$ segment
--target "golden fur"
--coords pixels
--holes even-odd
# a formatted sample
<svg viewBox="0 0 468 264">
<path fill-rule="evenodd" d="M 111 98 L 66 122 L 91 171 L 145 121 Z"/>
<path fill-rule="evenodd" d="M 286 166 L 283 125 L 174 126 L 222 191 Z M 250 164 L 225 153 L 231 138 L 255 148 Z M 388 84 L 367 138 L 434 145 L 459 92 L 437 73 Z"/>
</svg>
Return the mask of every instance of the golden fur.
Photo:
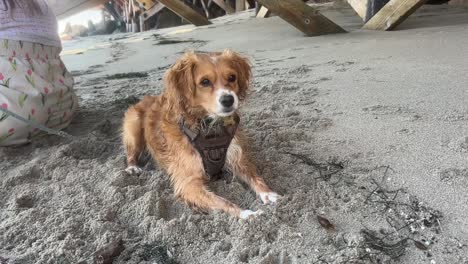
<svg viewBox="0 0 468 264">
<path fill-rule="evenodd" d="M 189 127 L 194 128 L 198 125 L 197 120 L 216 113 L 217 91 L 222 89 L 234 92 L 241 101 L 245 98 L 251 80 L 251 70 L 248 60 L 231 51 L 227 50 L 223 52 L 209 53 L 199 53 L 189 52 L 177 61 L 167 72 L 165 76 L 165 89 L 160 96 L 147 96 L 141 101 L 135 105 L 130 107 L 125 114 L 123 125 L 123 141 L 127 155 L 127 162 L 129 167 L 137 167 L 137 157 L 146 147 L 160 166 L 166 170 L 170 177 L 176 196 L 190 205 L 203 210 L 221 210 L 236 216 L 242 216 L 242 210 L 236 205 L 209 191 L 205 184 L 206 178 L 201 158 L 188 139 L 180 130 L 179 121 L 183 118 Z M 265 195 L 274 194 L 261 178 L 257 174 L 255 166 L 247 157 L 245 151 L 245 140 L 238 130 L 228 150 L 226 164 L 233 174 L 250 185 L 252 189 L 268 204 L 268 198 L 264 199 Z M 203 86 L 199 83 L 206 78 L 211 81 L 210 87 Z M 276 196 L 270 198 L 271 202 L 276 202 Z M 234 75 L 236 81 L 229 80 Z"/>
</svg>

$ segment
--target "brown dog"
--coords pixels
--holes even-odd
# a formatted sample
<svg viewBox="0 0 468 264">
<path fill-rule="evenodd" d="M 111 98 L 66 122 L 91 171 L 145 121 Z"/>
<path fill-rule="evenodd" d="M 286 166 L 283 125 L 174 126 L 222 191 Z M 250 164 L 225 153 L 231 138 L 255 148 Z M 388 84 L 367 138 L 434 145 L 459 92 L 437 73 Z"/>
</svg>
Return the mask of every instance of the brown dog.
<svg viewBox="0 0 468 264">
<path fill-rule="evenodd" d="M 244 218 L 260 213 L 260 211 L 241 210 L 238 206 L 209 191 L 205 184 L 207 177 L 204 162 L 199 152 L 181 127 L 181 122 L 191 131 L 199 128 L 201 120 L 209 116 L 213 118 L 224 118 L 236 115 L 240 101 L 244 100 L 250 83 L 251 75 L 251 69 L 248 60 L 234 52 L 227 50 L 223 52 L 209 53 L 187 53 L 168 70 L 165 76 L 165 89 L 161 96 L 147 96 L 141 101 L 128 109 L 125 115 L 123 126 L 123 140 L 126 150 L 128 167 L 126 171 L 132 174 L 138 174 L 142 171 L 137 165 L 137 158 L 146 147 L 160 166 L 166 170 L 174 187 L 176 196 L 191 205 L 203 210 L 222 210 L 238 217 Z M 280 196 L 273 192 L 257 174 L 255 166 L 247 156 L 245 152 L 245 142 L 240 131 L 236 131 L 229 145 L 225 159 L 227 167 L 237 176 L 248 184 L 257 194 L 265 204 L 275 203 Z"/>
</svg>

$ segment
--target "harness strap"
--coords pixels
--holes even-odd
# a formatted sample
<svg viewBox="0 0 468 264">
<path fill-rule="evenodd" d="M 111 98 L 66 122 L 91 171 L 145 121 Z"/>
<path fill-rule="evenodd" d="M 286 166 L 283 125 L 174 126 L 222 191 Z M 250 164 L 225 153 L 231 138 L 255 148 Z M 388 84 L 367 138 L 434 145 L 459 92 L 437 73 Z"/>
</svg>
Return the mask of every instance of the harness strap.
<svg viewBox="0 0 468 264">
<path fill-rule="evenodd" d="M 193 130 L 187 127 L 185 121 L 181 119 L 180 126 L 181 131 L 186 135 L 190 142 L 198 152 L 202 159 L 205 172 L 212 180 L 220 177 L 222 173 L 227 155 L 227 151 L 237 129 L 240 120 L 238 115 L 234 115 L 232 120 L 229 122 L 222 121 L 221 127 L 218 127 L 220 133 L 213 133 L 213 131 L 200 129 L 195 129 Z"/>
<path fill-rule="evenodd" d="M 190 140 L 193 143 L 198 136 L 199 135 L 199 131 L 197 130 L 194 131 L 188 128 L 185 124 L 185 120 L 182 120 L 180 124 L 181 129 L 184 133 Z"/>
<path fill-rule="evenodd" d="M 4 112 L 4 113 L 13 117 L 33 127 L 43 131 L 49 134 L 51 134 L 59 136 L 65 138 L 73 139 L 76 138 L 76 137 L 62 131 L 52 129 L 45 126 L 32 120 L 29 120 L 24 118 L 17 114 L 6 109 L 0 107 L 0 111 Z"/>
</svg>

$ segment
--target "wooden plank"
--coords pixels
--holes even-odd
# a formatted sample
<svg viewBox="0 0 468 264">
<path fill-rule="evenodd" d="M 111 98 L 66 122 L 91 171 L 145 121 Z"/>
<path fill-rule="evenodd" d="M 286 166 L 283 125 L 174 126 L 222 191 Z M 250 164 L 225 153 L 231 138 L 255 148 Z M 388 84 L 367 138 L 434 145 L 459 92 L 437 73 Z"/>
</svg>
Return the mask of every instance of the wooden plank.
<svg viewBox="0 0 468 264">
<path fill-rule="evenodd" d="M 390 0 L 385 6 L 366 23 L 363 27 L 364 29 L 383 30 L 392 30 L 401 23 L 428 0 Z"/>
<path fill-rule="evenodd" d="M 321 14 L 312 7 L 307 5 L 301 0 L 256 0 L 261 4 L 304 33 L 308 36 L 315 36 L 336 33 L 344 33 L 346 31 L 336 24 Z"/>
<path fill-rule="evenodd" d="M 159 0 L 159 2 L 184 19 L 196 26 L 202 26 L 211 24 L 211 22 L 206 18 L 192 9 L 192 8 L 188 6 L 181 1 L 177 0 Z"/>
<path fill-rule="evenodd" d="M 266 7 L 262 6 L 256 16 L 258 18 L 265 18 L 269 16 L 270 14 L 270 12 Z"/>
<path fill-rule="evenodd" d="M 159 12 L 166 7 L 162 4 L 158 2 L 149 9 L 147 10 L 142 14 L 145 20 L 149 19 L 150 18 Z"/>
<path fill-rule="evenodd" d="M 227 4 L 226 4 L 224 0 L 213 0 L 213 2 L 221 8 L 228 14 L 236 13 L 235 12 L 235 11 L 232 7 Z"/>
<path fill-rule="evenodd" d="M 91 8 L 96 7 L 104 3 L 108 2 L 108 0 L 47 0 L 48 4 L 51 8 L 58 19 L 63 19 L 83 11 Z"/>
<path fill-rule="evenodd" d="M 348 4 L 353 8 L 362 20 L 364 20 L 366 19 L 367 7 L 367 1 L 365 0 L 347 0 Z"/>
<path fill-rule="evenodd" d="M 244 11 L 245 9 L 245 0 L 236 0 L 235 9 L 236 7 L 236 12 Z"/>
<path fill-rule="evenodd" d="M 157 2 L 158 1 L 152 0 L 137 0 L 137 2 L 139 2 L 142 6 L 143 4 L 144 9 L 147 10 L 154 6 Z"/>
</svg>

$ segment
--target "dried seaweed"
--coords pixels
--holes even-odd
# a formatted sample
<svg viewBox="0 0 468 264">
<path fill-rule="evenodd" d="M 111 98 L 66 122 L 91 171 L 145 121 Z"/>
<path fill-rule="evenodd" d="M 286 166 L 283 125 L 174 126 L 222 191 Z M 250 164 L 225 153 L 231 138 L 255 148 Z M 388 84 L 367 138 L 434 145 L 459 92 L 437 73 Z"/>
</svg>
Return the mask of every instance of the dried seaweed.
<svg viewBox="0 0 468 264">
<path fill-rule="evenodd" d="M 388 256 L 393 259 L 397 259 L 404 254 L 408 243 L 407 242 L 408 238 L 404 238 L 397 241 L 387 241 L 386 236 L 382 237 L 375 231 L 367 229 L 362 229 L 361 233 L 364 239 L 364 243 L 368 248 L 373 249 Z"/>
<path fill-rule="evenodd" d="M 157 244 L 147 244 L 143 245 L 142 250 L 139 255 L 140 258 L 145 261 L 151 261 L 155 263 L 168 264 L 177 264 L 178 262 L 173 259 L 169 251 L 168 251 L 166 246 L 164 246 Z"/>
<path fill-rule="evenodd" d="M 284 153 L 288 154 L 301 160 L 306 164 L 315 168 L 319 173 L 321 178 L 326 181 L 330 180 L 331 176 L 332 176 L 343 170 L 345 165 L 344 162 L 340 162 L 335 159 L 332 159 L 331 161 L 324 163 L 320 163 L 316 162 L 310 158 L 305 155 L 286 151 Z"/>
<path fill-rule="evenodd" d="M 148 77 L 148 73 L 144 72 L 129 72 L 127 73 L 119 73 L 107 76 L 107 77 L 104 78 L 108 80 L 118 79 L 122 79 L 139 78 L 143 78 Z"/>
</svg>

